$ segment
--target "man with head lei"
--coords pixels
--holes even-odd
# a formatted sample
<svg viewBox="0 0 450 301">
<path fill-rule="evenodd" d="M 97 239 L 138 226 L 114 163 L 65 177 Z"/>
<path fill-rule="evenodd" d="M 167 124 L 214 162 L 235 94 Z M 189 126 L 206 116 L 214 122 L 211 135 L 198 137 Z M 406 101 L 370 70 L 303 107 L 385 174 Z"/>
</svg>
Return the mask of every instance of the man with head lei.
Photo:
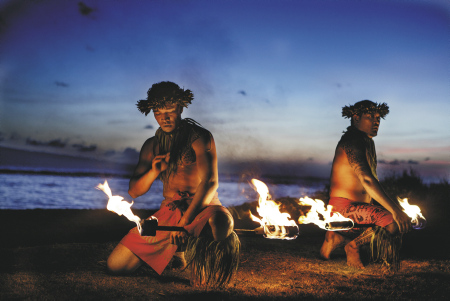
<svg viewBox="0 0 450 301">
<path fill-rule="evenodd" d="M 228 283 L 238 268 L 240 241 L 233 230 L 234 222 L 229 211 L 221 205 L 217 195 L 218 181 L 217 157 L 214 139 L 210 132 L 191 119 L 182 119 L 181 115 L 185 107 L 193 101 L 192 91 L 182 89 L 174 82 L 161 82 L 152 85 L 147 94 L 147 99 L 138 101 L 137 108 L 146 115 L 152 110 L 159 127 L 154 136 L 148 139 L 142 147 L 138 163 L 129 184 L 129 195 L 135 199 L 147 192 L 158 177 L 163 183 L 163 200 L 159 210 L 151 218 L 157 217 L 159 226 L 175 226 L 184 227 L 186 231 L 175 232 L 157 231 L 156 236 L 141 236 L 136 228 L 132 229 L 121 241 L 112 252 L 107 261 L 108 270 L 114 274 L 125 274 L 133 272 L 145 262 L 160 275 L 174 256 L 180 266 L 191 270 L 191 283 L 214 286 Z"/>
<path fill-rule="evenodd" d="M 320 251 L 321 256 L 325 259 L 329 259 L 332 252 L 339 246 L 345 246 L 348 266 L 359 268 L 365 268 L 360 258 L 360 246 L 371 243 L 373 260 L 382 262 L 395 270 L 399 268 L 399 254 L 402 234 L 410 230 L 411 226 L 411 220 L 403 211 L 398 202 L 392 200 L 384 191 L 378 180 L 376 169 L 377 163 L 375 146 L 372 138 L 377 136 L 381 118 L 385 118 L 389 112 L 389 108 L 386 103 L 377 104 L 369 100 L 362 100 L 353 105 L 343 107 L 342 116 L 351 119 L 351 123 L 337 145 L 332 166 L 330 185 L 330 198 L 329 205 L 333 205 L 332 210 L 339 213 L 359 224 L 370 224 L 374 227 L 362 228 L 336 232 L 328 231 Z"/>
</svg>

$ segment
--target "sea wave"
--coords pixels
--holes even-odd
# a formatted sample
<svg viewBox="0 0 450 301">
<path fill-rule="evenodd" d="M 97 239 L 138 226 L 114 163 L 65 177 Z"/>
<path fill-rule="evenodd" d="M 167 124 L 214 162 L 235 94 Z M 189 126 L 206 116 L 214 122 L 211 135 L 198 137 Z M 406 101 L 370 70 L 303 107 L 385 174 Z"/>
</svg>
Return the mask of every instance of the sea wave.
<svg viewBox="0 0 450 301">
<path fill-rule="evenodd" d="M 94 188 L 99 184 L 107 180 L 114 196 L 119 195 L 129 202 L 134 201 L 133 208 L 140 209 L 158 209 L 162 200 L 163 185 L 159 180 L 155 182 L 148 193 L 134 200 L 128 194 L 129 177 L 123 175 L 100 173 L 94 173 L 83 171 L 71 170 L 62 172 L 58 171 L 40 170 L 13 171 L 9 170 L 5 172 L 0 172 L 0 209 L 105 209 L 108 200 L 107 196 L 101 191 Z M 257 201 L 258 195 L 248 182 L 237 176 L 224 175 L 219 182 L 218 194 L 222 203 L 225 207 L 240 205 L 246 202 Z M 269 189 L 273 198 L 289 196 L 294 197 L 301 197 L 310 195 L 323 187 L 318 183 L 312 185 L 280 184 L 268 183 Z"/>
</svg>

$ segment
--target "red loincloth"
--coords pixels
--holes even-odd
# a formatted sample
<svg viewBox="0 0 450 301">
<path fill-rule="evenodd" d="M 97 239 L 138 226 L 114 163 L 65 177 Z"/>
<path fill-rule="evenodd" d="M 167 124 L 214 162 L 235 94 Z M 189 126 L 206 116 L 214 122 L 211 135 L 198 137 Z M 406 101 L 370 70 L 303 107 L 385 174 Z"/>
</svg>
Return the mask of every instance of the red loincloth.
<svg viewBox="0 0 450 301">
<path fill-rule="evenodd" d="M 352 219 L 355 223 L 360 224 L 375 224 L 373 225 L 384 227 L 394 222 L 393 216 L 390 212 L 383 207 L 376 205 L 360 202 L 354 202 L 348 199 L 339 197 L 331 197 L 328 204 L 333 206 L 332 211 L 341 213 L 344 217 Z M 356 228 L 353 230 L 357 230 Z"/>
<path fill-rule="evenodd" d="M 129 232 L 120 242 L 151 267 L 159 274 L 163 272 L 177 250 L 177 245 L 170 244 L 170 231 L 157 231 L 155 236 L 141 236 L 136 227 L 129 231 Z M 192 201 L 193 196 L 185 197 L 179 195 L 175 195 L 171 198 L 166 198 L 162 203 L 159 210 L 153 216 L 158 219 L 158 225 L 163 226 L 176 226 L 183 215 L 180 209 L 181 202 Z M 213 213 L 217 211 L 221 211 L 225 212 L 231 216 L 228 210 L 221 205 L 216 193 L 209 206 L 204 209 L 197 215 L 192 223 L 184 227 L 190 235 L 198 236 L 206 224 Z"/>
</svg>

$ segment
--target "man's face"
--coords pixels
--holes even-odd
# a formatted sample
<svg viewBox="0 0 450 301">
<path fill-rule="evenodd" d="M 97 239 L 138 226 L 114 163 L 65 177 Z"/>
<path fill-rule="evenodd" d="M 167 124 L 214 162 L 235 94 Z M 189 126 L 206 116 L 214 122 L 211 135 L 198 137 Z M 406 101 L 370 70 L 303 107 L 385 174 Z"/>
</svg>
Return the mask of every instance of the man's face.
<svg viewBox="0 0 450 301">
<path fill-rule="evenodd" d="M 179 106 L 175 104 L 171 104 L 163 108 L 153 110 L 154 116 L 157 122 L 161 128 L 164 132 L 171 132 L 177 128 L 181 119 L 182 107 Z"/>
<path fill-rule="evenodd" d="M 365 132 L 370 138 L 377 136 L 378 128 L 379 130 L 380 120 L 381 118 L 379 113 L 374 113 L 376 114 L 362 114 L 361 116 L 355 115 L 354 118 L 354 123 L 355 127 L 361 131 Z"/>
</svg>

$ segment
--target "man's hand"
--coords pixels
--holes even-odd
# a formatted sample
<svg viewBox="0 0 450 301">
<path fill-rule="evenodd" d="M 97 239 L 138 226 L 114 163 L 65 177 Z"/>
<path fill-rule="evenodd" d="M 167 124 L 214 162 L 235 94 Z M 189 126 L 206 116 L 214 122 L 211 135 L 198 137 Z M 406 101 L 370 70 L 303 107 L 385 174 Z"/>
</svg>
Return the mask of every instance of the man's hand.
<svg viewBox="0 0 450 301">
<path fill-rule="evenodd" d="M 188 234 L 184 231 L 178 231 L 176 232 L 171 232 L 170 237 L 170 243 L 179 246 L 187 243 L 188 238 Z M 177 225 L 179 227 L 184 227 L 187 223 L 184 217 L 182 217 Z"/>
<path fill-rule="evenodd" d="M 411 230 L 412 225 L 411 224 L 411 218 L 405 213 L 400 209 L 398 209 L 396 213 L 393 213 L 393 217 L 398 226 L 400 234 L 401 233 L 405 233 Z"/>
<path fill-rule="evenodd" d="M 170 153 L 168 153 L 164 155 L 159 155 L 154 157 L 152 161 L 152 169 L 160 173 L 164 171 L 168 168 L 168 164 L 170 156 Z"/>
</svg>

